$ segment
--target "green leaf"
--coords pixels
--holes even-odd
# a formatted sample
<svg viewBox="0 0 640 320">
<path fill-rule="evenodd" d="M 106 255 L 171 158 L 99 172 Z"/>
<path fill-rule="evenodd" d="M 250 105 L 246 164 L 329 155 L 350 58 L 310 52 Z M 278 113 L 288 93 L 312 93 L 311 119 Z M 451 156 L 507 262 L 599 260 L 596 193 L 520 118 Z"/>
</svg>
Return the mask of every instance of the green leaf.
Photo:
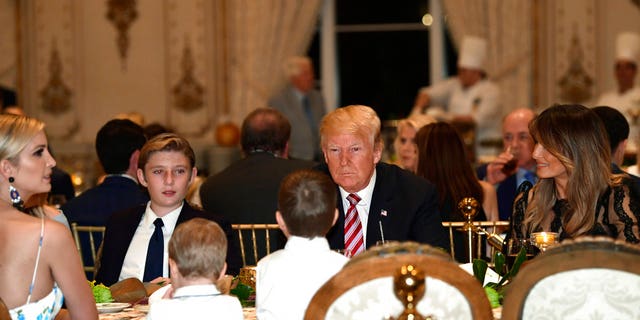
<svg viewBox="0 0 640 320">
<path fill-rule="evenodd" d="M 95 285 L 95 281 L 89 281 L 89 285 L 92 290 L 96 303 L 108 303 L 114 301 L 109 288 L 102 284 Z"/>
<path fill-rule="evenodd" d="M 505 259 L 506 259 L 503 253 L 499 251 L 496 251 L 494 255 L 494 261 L 495 271 L 503 278 L 506 273 L 505 266 Z"/>
<path fill-rule="evenodd" d="M 522 247 L 517 256 L 511 268 L 503 278 L 498 285 L 502 285 L 507 280 L 511 279 L 516 276 L 522 263 L 526 260 L 527 256 L 526 255 L 526 248 Z"/>
<path fill-rule="evenodd" d="M 474 276 L 479 280 L 481 285 L 484 283 L 484 278 L 485 280 L 486 273 L 488 266 L 487 262 L 481 259 L 474 259 L 472 264 Z"/>
<path fill-rule="evenodd" d="M 495 308 L 500 306 L 501 295 L 493 288 L 489 287 L 484 287 L 485 293 L 490 303 L 492 308 Z"/>
</svg>

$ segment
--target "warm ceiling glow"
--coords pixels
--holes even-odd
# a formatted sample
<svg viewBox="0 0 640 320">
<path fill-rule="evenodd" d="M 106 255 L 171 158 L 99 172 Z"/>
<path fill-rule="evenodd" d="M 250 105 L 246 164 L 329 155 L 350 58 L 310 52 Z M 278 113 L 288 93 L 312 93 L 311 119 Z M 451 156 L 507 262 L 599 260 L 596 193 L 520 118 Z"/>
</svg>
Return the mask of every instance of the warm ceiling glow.
<svg viewBox="0 0 640 320">
<path fill-rule="evenodd" d="M 433 16 L 431 14 L 427 13 L 422 17 L 422 23 L 426 26 L 428 27 L 432 25 L 433 21 Z"/>
</svg>

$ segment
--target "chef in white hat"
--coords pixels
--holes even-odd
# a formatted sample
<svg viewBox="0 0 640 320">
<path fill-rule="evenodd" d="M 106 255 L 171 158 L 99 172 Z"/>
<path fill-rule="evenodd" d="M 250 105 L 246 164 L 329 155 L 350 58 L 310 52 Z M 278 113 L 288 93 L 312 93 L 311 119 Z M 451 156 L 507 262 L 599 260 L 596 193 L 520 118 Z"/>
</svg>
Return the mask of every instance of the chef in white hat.
<svg viewBox="0 0 640 320">
<path fill-rule="evenodd" d="M 635 79 L 637 75 L 640 58 L 640 35 L 632 32 L 625 32 L 618 35 L 616 39 L 616 59 L 614 69 L 617 84 L 617 88 L 603 93 L 600 97 L 596 105 L 599 106 L 609 106 L 615 108 L 625 115 L 630 126 L 629 140 L 625 150 L 630 153 L 637 153 L 639 136 L 638 136 L 640 121 L 640 87 L 635 86 Z"/>
<path fill-rule="evenodd" d="M 487 42 L 482 38 L 467 36 L 462 41 L 458 62 L 458 74 L 454 77 L 420 89 L 411 114 L 424 113 L 448 120 L 474 121 L 476 125 L 476 153 L 480 156 L 489 156 L 495 150 L 481 146 L 483 141 L 501 140 L 501 128 L 500 121 L 502 114 L 500 103 L 500 91 L 497 85 L 486 78 L 485 65 L 487 54 Z"/>
</svg>

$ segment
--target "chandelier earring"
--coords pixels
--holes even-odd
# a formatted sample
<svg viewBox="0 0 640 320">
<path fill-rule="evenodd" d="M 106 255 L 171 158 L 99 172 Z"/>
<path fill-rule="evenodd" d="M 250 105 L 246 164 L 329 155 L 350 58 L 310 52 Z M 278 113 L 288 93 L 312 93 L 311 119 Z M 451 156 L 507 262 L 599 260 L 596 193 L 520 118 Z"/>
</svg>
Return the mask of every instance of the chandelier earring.
<svg viewBox="0 0 640 320">
<path fill-rule="evenodd" d="M 21 210 L 23 209 L 24 202 L 23 202 L 18 191 L 12 184 L 15 180 L 13 177 L 9 177 L 8 181 L 10 182 L 9 188 L 10 196 L 13 206 L 18 209 Z"/>
</svg>

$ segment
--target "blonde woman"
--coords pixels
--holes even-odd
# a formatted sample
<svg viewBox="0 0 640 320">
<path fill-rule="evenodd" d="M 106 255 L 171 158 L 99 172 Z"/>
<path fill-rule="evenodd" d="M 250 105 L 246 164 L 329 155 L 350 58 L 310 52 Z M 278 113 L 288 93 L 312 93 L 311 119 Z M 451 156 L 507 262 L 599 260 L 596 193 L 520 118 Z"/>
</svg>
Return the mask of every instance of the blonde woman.
<svg viewBox="0 0 640 320">
<path fill-rule="evenodd" d="M 0 262 L 0 295 L 9 309 L 12 319 L 53 319 L 61 308 L 64 295 L 69 314 L 72 319 L 98 319 L 96 305 L 82 269 L 82 264 L 69 230 L 64 226 L 43 217 L 37 217 L 24 213 L 23 203 L 30 200 L 33 195 L 49 192 L 51 187 L 50 180 L 52 169 L 55 165 L 55 161 L 47 149 L 47 139 L 44 132 L 44 124 L 37 120 L 21 116 L 4 115 L 0 117 L 0 191 L 0 207 Z"/>
<path fill-rule="evenodd" d="M 401 120 L 397 123 L 397 134 L 394 143 L 394 148 L 396 155 L 396 159 L 395 164 L 405 169 L 415 173 L 417 169 L 417 160 L 418 156 L 415 139 L 416 133 L 425 125 L 436 122 L 435 118 L 428 115 L 418 114 Z"/>
</svg>

